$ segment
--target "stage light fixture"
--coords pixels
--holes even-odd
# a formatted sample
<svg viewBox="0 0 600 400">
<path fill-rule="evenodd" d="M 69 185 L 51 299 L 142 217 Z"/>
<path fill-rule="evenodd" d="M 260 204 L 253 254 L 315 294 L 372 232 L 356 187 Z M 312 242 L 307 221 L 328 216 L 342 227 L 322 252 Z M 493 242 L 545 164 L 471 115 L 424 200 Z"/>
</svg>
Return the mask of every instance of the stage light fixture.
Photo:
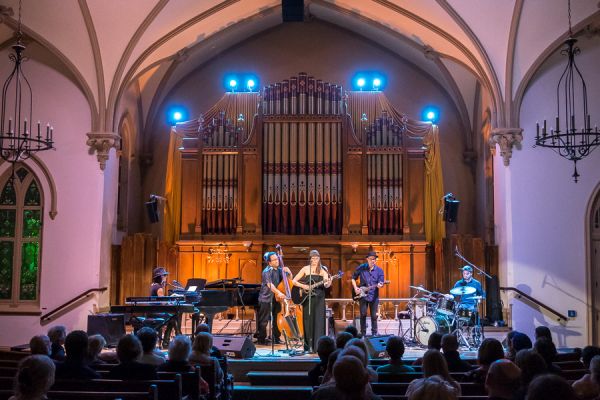
<svg viewBox="0 0 600 400">
<path fill-rule="evenodd" d="M 379 78 L 374 78 L 373 81 L 373 90 L 378 91 L 381 85 L 381 79 Z"/>
<path fill-rule="evenodd" d="M 362 90 L 365 85 L 366 81 L 365 79 L 361 77 L 362 78 L 358 78 L 356 82 L 360 90 Z"/>
<path fill-rule="evenodd" d="M 178 123 L 186 120 L 188 115 L 186 110 L 183 107 L 179 106 L 173 106 L 168 109 L 167 114 L 168 123 L 171 125 L 174 125 Z"/>
<path fill-rule="evenodd" d="M 437 108 L 433 107 L 427 107 L 423 112 L 423 119 L 426 121 L 434 123 L 434 124 L 438 122 L 439 118 L 439 112 Z"/>
<path fill-rule="evenodd" d="M 237 87 L 237 80 L 233 79 L 232 79 L 230 80 L 229 81 L 229 86 L 232 92 L 234 92 L 236 87 Z"/>
<path fill-rule="evenodd" d="M 248 79 L 246 85 L 249 92 L 252 92 L 256 84 L 257 83 L 253 80 L 255 79 Z"/>
</svg>

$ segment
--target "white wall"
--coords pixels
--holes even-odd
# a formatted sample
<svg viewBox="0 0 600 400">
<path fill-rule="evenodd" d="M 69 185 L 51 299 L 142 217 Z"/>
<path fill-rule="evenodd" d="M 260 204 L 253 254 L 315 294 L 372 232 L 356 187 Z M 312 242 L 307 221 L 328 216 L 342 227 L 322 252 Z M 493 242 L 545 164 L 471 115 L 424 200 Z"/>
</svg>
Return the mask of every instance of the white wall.
<svg viewBox="0 0 600 400">
<path fill-rule="evenodd" d="M 56 151 L 43 152 L 40 157 L 51 173 L 57 186 L 58 198 L 58 214 L 54 220 L 49 219 L 50 201 L 50 191 L 47 183 L 37 168 L 33 168 L 42 184 L 45 195 L 41 271 L 41 313 L 49 311 L 90 288 L 98 287 L 103 203 L 104 179 L 95 155 L 89 155 L 85 134 L 91 130 L 91 118 L 87 102 L 82 93 L 75 85 L 56 70 L 43 65 L 32 59 L 26 63 L 26 73 L 34 92 L 34 118 L 44 122 L 49 120 L 54 127 Z M 0 347 L 25 343 L 35 334 L 46 332 L 49 327 L 58 323 L 66 325 L 70 329 L 85 329 L 88 315 L 96 301 L 93 297 L 77 306 L 73 311 L 47 325 L 41 326 L 39 316 L 0 316 Z M 4 62 L 0 64 L 0 77 L 6 78 L 8 63 Z M 0 59 L 5 61 L 7 53 L 1 52 Z"/>
<path fill-rule="evenodd" d="M 525 130 L 522 150 L 514 151 L 509 168 L 503 167 L 499 155 L 495 161 L 496 220 L 497 226 L 496 236 L 500 249 L 500 260 L 502 283 L 517 287 L 566 315 L 568 310 L 575 310 L 578 316 L 564 325 L 557 323 L 553 316 L 511 296 L 513 328 L 533 336 L 534 328 L 539 325 L 549 326 L 559 346 L 583 346 L 590 343 L 588 313 L 589 302 L 586 283 L 588 279 L 586 244 L 587 207 L 593 191 L 600 180 L 600 150 L 596 150 L 593 154 L 579 163 L 578 170 L 581 175 L 579 183 L 574 183 L 571 177 L 574 165 L 549 149 L 533 148 L 536 122 L 545 119 L 553 121 L 556 114 L 556 85 L 565 65 L 565 57 L 555 56 L 545 65 L 527 91 L 521 108 L 520 125 Z M 596 38 L 582 44 L 582 54 L 575 59 L 587 82 L 589 108 L 592 114 L 592 125 L 600 123 L 600 71 L 597 67 L 597 62 L 600 58 L 600 44 Z"/>
</svg>

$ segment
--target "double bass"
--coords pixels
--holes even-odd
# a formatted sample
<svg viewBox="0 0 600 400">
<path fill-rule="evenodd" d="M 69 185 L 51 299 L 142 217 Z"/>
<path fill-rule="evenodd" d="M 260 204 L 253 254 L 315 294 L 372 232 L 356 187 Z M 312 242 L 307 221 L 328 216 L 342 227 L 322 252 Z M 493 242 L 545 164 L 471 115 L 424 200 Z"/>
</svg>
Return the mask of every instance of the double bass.
<svg viewBox="0 0 600 400">
<path fill-rule="evenodd" d="M 303 341 L 303 325 L 302 308 L 296 305 L 292 300 L 292 293 L 291 289 L 294 285 L 293 284 L 292 277 L 287 275 L 288 274 L 284 273 L 281 281 L 277 288 L 280 291 L 285 294 L 285 298 L 280 300 L 281 306 L 281 311 L 277 317 L 277 322 L 279 329 L 283 332 L 286 337 L 296 341 Z M 276 246 L 280 267 L 284 270 L 283 256 L 283 252 L 281 247 L 278 243 Z"/>
</svg>

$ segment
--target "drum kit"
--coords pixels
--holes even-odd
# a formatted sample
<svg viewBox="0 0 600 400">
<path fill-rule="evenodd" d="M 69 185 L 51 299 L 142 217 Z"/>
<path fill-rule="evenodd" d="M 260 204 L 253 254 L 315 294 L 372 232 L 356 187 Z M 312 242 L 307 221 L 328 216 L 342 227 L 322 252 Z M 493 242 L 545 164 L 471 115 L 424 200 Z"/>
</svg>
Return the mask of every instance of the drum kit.
<svg viewBox="0 0 600 400">
<path fill-rule="evenodd" d="M 474 287 L 464 286 L 451 289 L 449 294 L 430 291 L 421 286 L 409 286 L 417 292 L 408 303 L 407 310 L 411 321 L 410 330 L 400 333 L 404 338 L 414 343 L 426 346 L 432 333 L 437 332 L 444 334 L 451 333 L 456 335 L 461 346 L 471 348 L 478 348 L 484 337 L 478 310 L 483 296 L 472 296 L 476 291 Z M 469 296 L 469 304 L 460 303 L 464 296 Z"/>
</svg>

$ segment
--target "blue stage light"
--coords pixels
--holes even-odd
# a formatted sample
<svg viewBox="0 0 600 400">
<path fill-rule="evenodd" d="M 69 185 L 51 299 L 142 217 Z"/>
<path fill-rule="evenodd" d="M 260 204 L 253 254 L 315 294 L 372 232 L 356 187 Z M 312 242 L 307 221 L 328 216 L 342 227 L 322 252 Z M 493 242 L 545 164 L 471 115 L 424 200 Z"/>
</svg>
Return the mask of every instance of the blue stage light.
<svg viewBox="0 0 600 400">
<path fill-rule="evenodd" d="M 174 125 L 179 122 L 185 121 L 188 117 L 188 115 L 187 111 L 184 107 L 180 106 L 171 106 L 167 111 L 167 116 L 168 122 L 170 125 Z"/>
<path fill-rule="evenodd" d="M 177 121 L 178 122 L 182 120 L 183 116 L 183 114 L 179 111 L 175 111 L 173 114 L 173 120 Z"/>
<path fill-rule="evenodd" d="M 426 122 L 427 121 L 434 123 L 437 123 L 439 119 L 439 111 L 437 108 L 433 107 L 428 107 L 424 109 L 423 114 L 423 118 Z"/>
<path fill-rule="evenodd" d="M 378 90 L 380 88 L 381 84 L 381 79 L 377 78 L 374 78 L 373 81 L 373 90 Z"/>
<path fill-rule="evenodd" d="M 246 85 L 249 92 L 252 92 L 256 84 L 255 80 L 253 79 L 248 79 Z"/>
<path fill-rule="evenodd" d="M 365 85 L 366 81 L 363 77 L 357 79 L 356 83 L 359 89 L 362 90 Z"/>
<path fill-rule="evenodd" d="M 230 80 L 229 81 L 229 86 L 232 92 L 235 91 L 235 90 L 237 86 L 237 80 L 233 79 L 232 79 Z"/>
</svg>

